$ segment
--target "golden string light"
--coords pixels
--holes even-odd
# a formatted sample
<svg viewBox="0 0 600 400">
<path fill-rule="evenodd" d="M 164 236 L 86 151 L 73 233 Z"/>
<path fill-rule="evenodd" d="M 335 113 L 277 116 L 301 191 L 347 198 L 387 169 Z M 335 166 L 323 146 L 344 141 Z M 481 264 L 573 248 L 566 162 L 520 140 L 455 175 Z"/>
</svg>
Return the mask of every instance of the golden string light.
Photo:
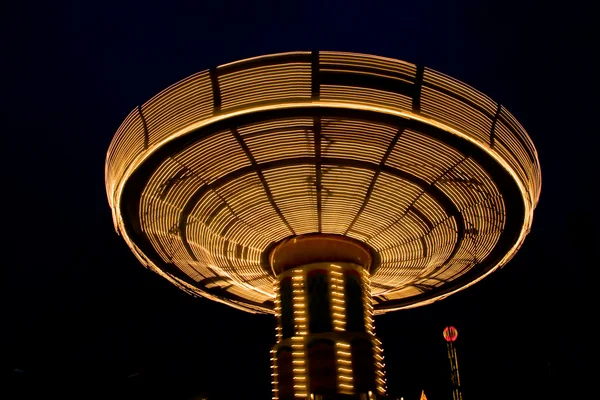
<svg viewBox="0 0 600 400">
<path fill-rule="evenodd" d="M 288 237 L 315 232 L 348 236 L 366 244 L 378 258 L 369 272 L 370 290 L 365 317 L 371 330 L 373 314 L 432 303 L 478 281 L 510 260 L 528 233 L 541 188 L 541 175 L 536 150 L 524 129 L 505 108 L 470 86 L 436 71 L 397 60 L 368 55 L 333 52 L 293 52 L 243 60 L 198 73 L 172 85 L 132 111 L 118 129 L 108 151 L 105 170 L 106 187 L 115 227 L 141 262 L 190 294 L 207 297 L 250 312 L 277 313 L 275 276 L 264 257 L 272 245 Z M 344 312 L 334 315 L 339 330 L 346 324 Z M 296 348 L 293 360 L 301 361 L 304 349 Z M 302 326 L 301 308 L 296 304 L 295 317 Z M 332 288 L 332 297 L 337 303 L 344 299 Z M 297 383 L 298 392 L 306 390 L 301 381 Z"/>
</svg>

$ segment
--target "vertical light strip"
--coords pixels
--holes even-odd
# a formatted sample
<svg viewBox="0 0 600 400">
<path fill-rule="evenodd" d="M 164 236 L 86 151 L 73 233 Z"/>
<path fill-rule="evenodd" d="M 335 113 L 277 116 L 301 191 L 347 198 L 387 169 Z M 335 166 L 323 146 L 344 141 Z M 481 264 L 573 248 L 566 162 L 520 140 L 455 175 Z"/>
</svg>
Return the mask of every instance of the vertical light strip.
<svg viewBox="0 0 600 400">
<path fill-rule="evenodd" d="M 375 376 L 377 390 L 380 394 L 384 394 L 387 388 L 386 385 L 386 380 L 384 371 L 385 365 L 381 341 L 377 337 L 373 336 L 373 343 L 376 372 L 376 378 Z"/>
<path fill-rule="evenodd" d="M 352 365 L 352 359 L 351 346 L 347 343 L 337 341 L 335 346 L 337 370 L 337 381 L 338 391 L 342 393 L 354 394 L 354 387 Z"/>
<path fill-rule="evenodd" d="M 274 279 L 274 291 L 276 295 L 274 302 L 274 307 L 277 324 L 276 327 L 276 343 L 280 343 L 282 339 L 282 314 L 280 297 L 281 295 L 280 290 L 279 279 Z M 271 349 L 272 375 L 272 400 L 279 400 L 279 388 L 277 358 L 277 353 L 275 349 Z"/>
<path fill-rule="evenodd" d="M 456 375 L 456 388 L 455 390 L 457 393 L 458 400 L 462 400 L 462 393 L 460 389 L 460 380 L 458 364 L 457 358 L 456 347 L 452 346 L 454 354 L 454 360 Z"/>
<path fill-rule="evenodd" d="M 277 355 L 275 349 L 272 349 L 271 352 L 271 359 L 270 357 L 272 368 L 272 386 L 273 384 L 272 391 L 272 400 L 278 400 L 279 398 L 279 392 L 278 388 L 279 383 L 278 378 Z"/>
<path fill-rule="evenodd" d="M 330 268 L 330 291 L 331 305 L 332 319 L 334 331 L 346 331 L 346 308 L 344 294 L 344 282 L 343 278 L 342 267 L 331 263 Z"/>
<path fill-rule="evenodd" d="M 361 284 L 362 287 L 363 305 L 366 332 L 372 335 L 375 335 L 374 326 L 374 319 L 373 302 L 371 292 L 371 285 L 369 273 L 364 268 L 360 268 Z"/>
<path fill-rule="evenodd" d="M 344 284 L 343 267 L 331 263 L 330 268 L 331 311 L 334 331 L 340 331 L 344 332 L 346 329 L 346 305 L 344 293 Z M 338 341 L 335 346 L 336 356 L 337 380 L 338 391 L 341 393 L 353 393 L 354 389 L 351 348 L 349 344 Z"/>
<path fill-rule="evenodd" d="M 282 314 L 280 296 L 281 296 L 280 291 L 279 279 L 275 279 L 274 284 L 274 291 L 276 295 L 274 302 L 274 307 L 275 315 L 277 320 L 276 333 L 276 342 L 279 343 L 282 339 Z"/>
<path fill-rule="evenodd" d="M 306 300 L 305 287 L 305 275 L 303 269 L 299 268 L 294 270 L 292 276 L 293 306 L 295 329 L 294 335 L 292 338 L 292 355 L 294 387 L 294 397 L 306 398 L 307 394 L 306 356 L 305 351 L 305 338 L 307 334 Z"/>
<path fill-rule="evenodd" d="M 376 388 L 380 394 L 386 393 L 386 381 L 384 369 L 385 367 L 382 345 L 381 341 L 375 336 L 373 302 L 371 292 L 371 285 L 369 272 L 363 268 L 360 268 L 363 297 L 364 316 L 366 332 L 371 335 L 372 339 L 374 362 L 375 360 Z"/>
<path fill-rule="evenodd" d="M 292 289 L 294 321 L 295 325 L 294 336 L 299 335 L 307 335 L 308 331 L 307 326 L 308 322 L 306 312 L 306 292 L 305 294 L 304 271 L 301 269 L 297 269 L 293 271 L 292 282 Z"/>
</svg>

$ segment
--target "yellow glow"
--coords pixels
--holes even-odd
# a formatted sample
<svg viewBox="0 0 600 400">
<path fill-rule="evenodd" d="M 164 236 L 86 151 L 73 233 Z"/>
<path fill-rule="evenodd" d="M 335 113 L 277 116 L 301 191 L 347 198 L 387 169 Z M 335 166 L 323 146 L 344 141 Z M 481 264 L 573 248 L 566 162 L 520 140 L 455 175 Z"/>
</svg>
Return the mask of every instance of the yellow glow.
<svg viewBox="0 0 600 400">
<path fill-rule="evenodd" d="M 283 228 L 276 232 L 275 240 L 261 231 L 253 232 L 252 242 L 247 246 L 251 261 L 232 260 L 236 270 L 233 274 L 223 255 L 214 253 L 213 249 L 222 248 L 220 238 L 201 224 L 191 224 L 189 238 L 203 238 L 203 242 L 194 239 L 189 242 L 200 261 L 191 268 L 180 239 L 168 232 L 188 194 L 184 186 L 174 188 L 168 201 L 157 200 L 155 193 L 146 192 L 145 205 L 157 211 L 153 224 L 145 227 L 153 246 L 164 260 L 170 259 L 171 254 L 161 254 L 161 246 L 174 247 L 174 264 L 193 279 L 204 275 L 224 277 L 229 293 L 255 303 L 246 303 L 215 296 L 167 273 L 146 257 L 127 234 L 119 206 L 125 183 L 139 166 L 164 145 L 198 128 L 234 117 L 269 110 L 314 107 L 334 107 L 344 109 L 372 111 L 417 121 L 436 127 L 477 146 L 495 160 L 513 178 L 524 200 L 525 219 L 514 246 L 486 273 L 449 292 L 401 307 L 374 311 L 378 313 L 428 304 L 446 297 L 476 283 L 508 262 L 522 244 L 530 226 L 541 188 L 541 174 L 535 148 L 516 119 L 502 107 L 496 128 L 498 143 L 493 148 L 485 135 L 492 123 L 487 116 L 469 106 L 467 100 L 489 113 L 495 111 L 496 103 L 467 85 L 429 69 L 425 70 L 420 114 L 414 113 L 401 98 L 387 98 L 384 92 L 365 91 L 336 97 L 344 88 L 321 88 L 323 93 L 331 89 L 331 97 L 298 101 L 298 96 L 305 96 L 310 85 L 310 62 L 278 64 L 280 54 L 255 58 L 271 62 L 267 67 L 251 68 L 219 77 L 225 108 L 236 105 L 243 108 L 214 113 L 212 107 L 212 91 L 208 72 L 204 71 L 175 84 L 155 96 L 141 107 L 148 122 L 149 130 L 148 148 L 144 148 L 143 128 L 137 110 L 129 114 L 117 132 L 108 152 L 105 170 L 107 191 L 116 229 L 141 263 L 188 293 L 205 297 L 250 312 L 279 312 L 262 305 L 266 300 L 274 298 L 273 279 L 261 269 L 258 261 L 261 251 L 271 242 L 290 233 Z M 407 259 L 421 250 L 417 242 L 409 242 L 403 247 L 381 252 L 382 265 L 371 279 L 376 283 L 394 288 L 376 292 L 394 299 L 408 298 L 419 293 L 408 290 L 408 284 L 419 279 L 419 275 L 401 275 L 403 271 L 420 269 L 423 276 L 432 271 L 448 251 L 443 242 L 433 241 L 432 237 L 448 238 L 455 227 L 450 223 L 437 225 L 433 234 L 424 238 L 439 251 L 436 259 L 415 261 L 411 264 L 385 260 Z M 336 71 L 336 65 L 368 66 L 374 70 L 396 72 L 407 78 L 398 78 L 410 83 L 416 74 L 414 64 L 373 56 L 321 51 L 319 61 L 322 70 Z M 344 129 L 353 129 L 355 122 L 347 121 L 346 125 L 334 121 L 324 127 L 324 134 L 336 138 L 331 146 L 323 147 L 332 154 L 352 154 L 343 135 Z M 343 172 L 332 170 L 322 176 L 327 187 L 336 187 L 336 182 L 359 182 L 368 182 L 370 176 L 365 171 L 348 169 Z M 355 212 L 354 206 L 333 195 L 326 207 L 340 211 L 334 220 L 324 215 L 324 224 L 335 233 L 340 229 L 335 220 Z M 234 170 L 250 163 L 230 136 L 231 147 L 223 145 L 232 154 L 221 165 Z M 390 231 L 389 236 L 424 237 L 417 221 L 407 221 L 403 231 Z M 253 189 L 240 192 L 230 207 L 260 198 L 262 192 Z M 443 214 L 430 199 L 423 196 L 418 200 L 431 218 L 442 218 Z M 300 131 L 296 136 L 290 134 L 291 155 L 308 143 Z M 363 128 L 373 140 L 391 134 L 382 128 L 365 124 Z M 301 214 L 289 219 L 307 232 L 315 229 Z M 157 176 L 164 177 L 172 176 L 177 165 L 165 163 Z M 494 236 L 481 238 L 481 245 L 489 250 L 495 245 Z M 240 224 L 235 240 L 250 236 L 248 227 Z M 466 162 L 460 165 L 471 175 L 478 173 L 477 167 Z M 423 167 L 420 172 L 425 180 L 436 174 L 435 170 Z M 265 138 L 253 142 L 248 139 L 252 146 L 274 146 Z M 457 192 L 452 199 L 466 204 L 470 201 L 465 195 Z M 298 209 L 298 205 L 312 201 L 308 195 L 301 203 L 289 203 L 289 210 Z M 196 185 L 216 179 L 216 175 L 197 180 Z M 197 210 L 209 210 L 210 202 L 208 198 Z M 244 181 L 248 188 L 255 188 L 257 179 Z M 357 157 L 370 157 L 369 153 L 357 148 Z M 405 146 L 404 150 L 418 154 L 418 141 L 417 147 Z M 448 96 L 430 85 L 438 86 L 456 96 Z M 435 148 L 436 144 L 424 139 L 421 143 Z M 455 269 L 460 270 L 468 267 L 455 262 Z M 227 221 L 222 214 L 216 219 L 223 224 Z M 188 153 L 189 160 L 201 160 L 193 154 Z M 474 210 L 471 217 L 464 209 L 468 218 L 479 218 Z M 260 99 L 277 102 L 257 104 Z M 242 60 L 219 68 L 224 70 Z M 221 137 L 228 138 L 229 132 L 221 132 Z M 527 159 L 528 153 L 534 157 L 533 163 Z M 461 249 L 459 254 L 468 254 L 468 249 Z M 153 189 L 158 189 L 161 182 L 157 180 Z M 285 126 L 285 122 L 278 122 L 280 128 Z M 495 189 L 490 186 L 487 194 Z M 340 272 L 332 271 L 332 277 Z"/>
</svg>

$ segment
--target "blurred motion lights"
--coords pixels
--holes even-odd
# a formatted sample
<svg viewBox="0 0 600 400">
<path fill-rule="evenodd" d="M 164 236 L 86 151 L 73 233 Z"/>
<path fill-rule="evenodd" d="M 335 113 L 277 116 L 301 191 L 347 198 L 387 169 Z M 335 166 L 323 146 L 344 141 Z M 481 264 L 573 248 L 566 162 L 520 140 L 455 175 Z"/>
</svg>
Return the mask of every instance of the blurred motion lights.
<svg viewBox="0 0 600 400">
<path fill-rule="evenodd" d="M 537 153 L 527 133 L 507 109 L 466 84 L 425 67 L 377 56 L 335 52 L 295 52 L 251 58 L 195 74 L 169 87 L 132 111 L 117 130 L 106 157 L 105 182 L 115 227 L 141 263 L 191 295 L 202 296 L 253 313 L 273 313 L 278 317 L 277 342 L 272 351 L 273 399 L 315 398 L 327 400 L 340 394 L 375 399 L 386 394 L 382 348 L 374 333 L 373 315 L 433 303 L 473 284 L 507 263 L 522 244 L 530 228 L 542 183 Z M 443 331 L 449 347 L 456 338 L 456 328 L 448 327 Z"/>
<path fill-rule="evenodd" d="M 504 264 L 514 255 L 528 233 L 541 185 L 539 164 L 535 148 L 523 128 L 505 108 L 464 83 L 437 72 L 398 60 L 368 55 L 333 52 L 297 52 L 256 57 L 198 73 L 169 87 L 131 112 L 124 120 L 111 143 L 106 160 L 106 186 L 116 228 L 141 262 L 190 294 L 204 296 L 250 312 L 274 313 L 274 275 L 266 256 L 270 247 L 286 238 L 316 232 L 350 237 L 368 245 L 375 260 L 370 269 L 375 314 L 422 305 L 437 301 L 480 280 Z"/>
</svg>

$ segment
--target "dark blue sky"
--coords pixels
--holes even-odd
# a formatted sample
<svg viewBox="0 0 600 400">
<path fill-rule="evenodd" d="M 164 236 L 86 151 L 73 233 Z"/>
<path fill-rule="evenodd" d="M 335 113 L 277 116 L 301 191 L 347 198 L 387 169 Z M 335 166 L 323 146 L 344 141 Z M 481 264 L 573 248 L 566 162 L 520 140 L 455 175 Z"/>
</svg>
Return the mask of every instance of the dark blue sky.
<svg viewBox="0 0 600 400">
<path fill-rule="evenodd" d="M 165 87 L 197 71 L 242 58 L 275 52 L 320 49 L 372 53 L 422 64 L 465 81 L 506 106 L 525 126 L 537 147 L 542 168 L 542 193 L 530 235 L 516 257 L 503 269 L 478 284 L 442 302 L 422 308 L 377 317 L 377 332 L 385 346 L 389 394 L 412 400 L 424 389 L 430 400 L 449 399 L 449 368 L 441 329 L 451 323 L 460 331 L 457 346 L 465 400 L 575 398 L 589 389 L 583 364 L 591 345 L 590 268 L 598 267 L 599 214 L 596 197 L 598 129 L 593 119 L 598 105 L 598 83 L 592 60 L 596 47 L 590 9 L 573 2 L 560 3 L 561 8 L 534 2 L 270 1 L 236 1 L 163 2 L 21 2 L 18 6 L 2 5 L 2 87 L 0 99 L 3 156 L 1 205 L 4 212 L 2 297 L 2 346 L 0 361 L 10 384 L 0 388 L 2 399 L 29 399 L 40 393 L 68 398 L 187 399 L 198 392 L 219 393 L 223 399 L 270 399 L 269 347 L 274 343 L 274 321 L 269 316 L 254 316 L 205 300 L 193 299 L 142 267 L 114 231 L 104 189 L 104 157 L 113 134 L 128 112 Z"/>
</svg>

